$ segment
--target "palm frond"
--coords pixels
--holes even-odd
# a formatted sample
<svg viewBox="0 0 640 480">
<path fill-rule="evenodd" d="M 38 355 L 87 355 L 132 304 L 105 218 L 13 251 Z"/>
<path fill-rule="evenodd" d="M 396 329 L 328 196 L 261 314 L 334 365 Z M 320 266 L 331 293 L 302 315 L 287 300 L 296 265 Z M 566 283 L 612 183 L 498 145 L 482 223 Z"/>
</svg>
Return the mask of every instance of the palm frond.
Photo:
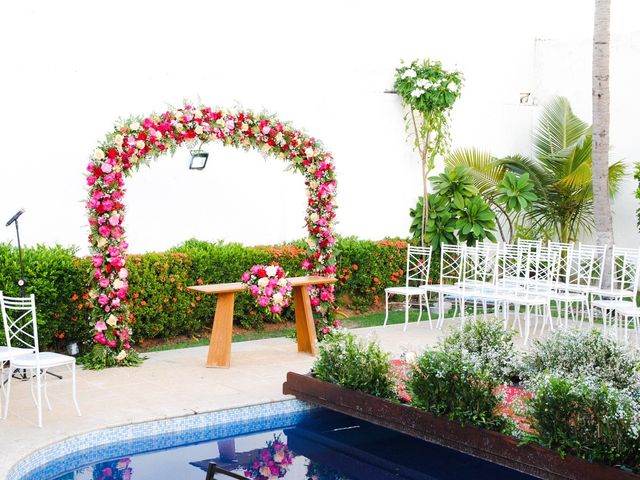
<svg viewBox="0 0 640 480">
<path fill-rule="evenodd" d="M 612 198 L 618 193 L 621 183 L 626 174 L 626 165 L 621 161 L 617 161 L 609 166 L 608 172 L 609 190 L 609 194 Z"/>
<path fill-rule="evenodd" d="M 464 166 L 473 179 L 475 185 L 481 193 L 492 191 L 501 180 L 504 175 L 504 168 L 495 164 L 495 158 L 488 152 L 477 149 L 473 148 L 462 148 L 452 151 L 445 159 L 445 165 L 452 168 L 459 166 Z"/>
<path fill-rule="evenodd" d="M 549 183 L 550 179 L 549 172 L 541 166 L 539 162 L 522 155 L 516 154 L 495 161 L 496 165 L 500 166 L 519 175 L 527 172 L 535 187 L 536 193 L 540 192 L 544 195 L 545 186 Z"/>
<path fill-rule="evenodd" d="M 564 97 L 554 97 L 545 105 L 533 134 L 534 150 L 536 157 L 543 163 L 550 161 L 566 148 L 577 143 L 581 137 L 588 134 L 590 130 L 590 126 L 585 122 L 578 118 L 572 111 L 568 100 Z"/>
</svg>

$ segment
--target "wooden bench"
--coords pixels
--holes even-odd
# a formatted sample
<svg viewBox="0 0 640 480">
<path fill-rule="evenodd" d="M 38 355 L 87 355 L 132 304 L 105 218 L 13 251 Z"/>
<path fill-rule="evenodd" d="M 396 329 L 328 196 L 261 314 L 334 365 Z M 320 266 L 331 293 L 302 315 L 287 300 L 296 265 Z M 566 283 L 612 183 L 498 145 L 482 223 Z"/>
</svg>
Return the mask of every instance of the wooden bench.
<svg viewBox="0 0 640 480">
<path fill-rule="evenodd" d="M 204 294 L 217 294 L 218 298 L 214 316 L 207 360 L 207 367 L 229 368 L 230 364 L 233 324 L 233 316 L 235 293 L 247 290 L 247 286 L 239 281 L 234 283 L 228 283 L 193 286 L 187 287 L 188 290 Z M 312 285 L 328 284 L 336 282 L 336 278 L 317 276 L 305 276 L 288 278 L 293 288 L 293 294 L 298 351 L 315 355 L 317 351 L 317 341 L 313 316 L 307 286 Z"/>
</svg>

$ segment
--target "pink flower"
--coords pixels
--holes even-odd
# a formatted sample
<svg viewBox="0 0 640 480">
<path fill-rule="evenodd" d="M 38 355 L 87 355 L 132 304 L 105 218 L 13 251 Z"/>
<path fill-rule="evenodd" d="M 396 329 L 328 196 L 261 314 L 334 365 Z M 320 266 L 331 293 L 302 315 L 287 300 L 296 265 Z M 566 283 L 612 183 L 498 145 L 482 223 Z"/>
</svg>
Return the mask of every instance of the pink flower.
<svg viewBox="0 0 640 480">
<path fill-rule="evenodd" d="M 115 340 L 107 340 L 107 345 L 111 348 L 115 348 L 117 345 L 117 341 Z"/>
<path fill-rule="evenodd" d="M 264 295 L 268 297 L 270 297 L 273 295 L 274 291 L 273 287 L 269 286 L 266 286 L 264 290 Z"/>
<path fill-rule="evenodd" d="M 121 299 L 125 299 L 127 294 L 127 290 L 128 288 L 126 286 L 116 291 L 116 293 L 117 297 Z"/>
<path fill-rule="evenodd" d="M 269 303 L 269 298 L 265 296 L 261 296 L 258 300 L 258 304 L 262 307 L 266 307 Z"/>
<path fill-rule="evenodd" d="M 260 294 L 260 290 L 258 286 L 256 285 L 251 285 L 249 288 L 250 293 L 254 296 L 258 296 Z"/>
<path fill-rule="evenodd" d="M 109 174 L 113 169 L 112 165 L 110 163 L 104 162 L 103 163 L 101 166 L 102 173 L 103 172 Z"/>
<path fill-rule="evenodd" d="M 94 255 L 92 259 L 93 260 L 93 264 L 95 268 L 102 266 L 103 262 L 103 256 L 101 255 Z"/>
<path fill-rule="evenodd" d="M 124 280 L 125 279 L 128 277 L 128 270 L 125 268 L 121 268 L 118 273 L 119 278 Z"/>
<path fill-rule="evenodd" d="M 99 283 L 100 287 L 105 288 L 109 285 L 109 280 L 106 278 L 101 278 L 99 281 Z"/>
<path fill-rule="evenodd" d="M 108 296 L 104 294 L 100 294 L 98 298 L 98 302 L 99 304 L 104 306 L 105 305 L 109 302 L 109 300 Z"/>
<path fill-rule="evenodd" d="M 246 283 L 250 280 L 251 276 L 252 275 L 248 272 L 246 272 L 242 275 L 241 280 L 242 282 Z"/>
<path fill-rule="evenodd" d="M 95 330 L 99 332 L 103 332 L 103 331 L 107 330 L 107 326 L 105 322 L 101 320 L 95 323 Z"/>
<path fill-rule="evenodd" d="M 107 212 L 112 210 L 114 206 L 114 202 L 110 199 L 108 198 L 104 200 L 103 199 L 102 205 L 103 209 Z"/>
<path fill-rule="evenodd" d="M 320 299 L 318 297 L 314 297 L 310 299 L 310 302 L 313 307 L 314 305 L 314 307 L 319 305 L 320 303 Z"/>
<path fill-rule="evenodd" d="M 323 289 L 320 293 L 320 297 L 322 301 L 326 301 L 329 300 L 330 296 L 330 293 L 326 290 Z"/>
<path fill-rule="evenodd" d="M 302 268 L 305 270 L 309 270 L 311 267 L 311 262 L 307 259 L 305 259 L 302 263 Z"/>
<path fill-rule="evenodd" d="M 323 327 L 322 332 L 324 334 L 328 334 L 329 332 L 329 331 L 328 327 Z"/>
<path fill-rule="evenodd" d="M 94 336 L 94 340 L 103 345 L 105 345 L 107 342 L 106 337 L 101 333 L 98 334 Z"/>
<path fill-rule="evenodd" d="M 109 246 L 107 250 L 107 253 L 112 257 L 118 256 L 119 254 L 120 253 L 118 248 L 114 246 Z"/>
<path fill-rule="evenodd" d="M 98 179 L 94 176 L 88 176 L 86 180 L 88 186 L 93 186 L 97 180 Z"/>
<path fill-rule="evenodd" d="M 119 307 L 121 302 L 120 298 L 114 298 L 111 303 L 111 304 L 114 308 L 118 308 Z"/>
<path fill-rule="evenodd" d="M 275 314 L 277 314 L 281 313 L 282 309 L 280 305 L 272 305 L 271 308 L 271 312 Z"/>
</svg>

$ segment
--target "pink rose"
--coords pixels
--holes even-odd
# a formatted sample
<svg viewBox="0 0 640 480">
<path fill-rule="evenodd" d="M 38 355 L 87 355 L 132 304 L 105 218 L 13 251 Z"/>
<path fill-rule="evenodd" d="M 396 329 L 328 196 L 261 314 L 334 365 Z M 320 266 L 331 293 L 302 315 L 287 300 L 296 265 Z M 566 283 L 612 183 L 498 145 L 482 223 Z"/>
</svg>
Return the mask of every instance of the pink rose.
<svg viewBox="0 0 640 480">
<path fill-rule="evenodd" d="M 320 299 L 323 301 L 328 301 L 330 297 L 330 293 L 328 291 L 324 290 L 322 290 L 320 294 Z"/>
<path fill-rule="evenodd" d="M 249 272 L 246 272 L 242 275 L 241 280 L 242 282 L 246 283 L 250 280 L 251 276 Z"/>
<path fill-rule="evenodd" d="M 109 285 L 109 280 L 106 278 L 101 278 L 99 281 L 99 283 L 100 287 L 105 288 Z"/>
<path fill-rule="evenodd" d="M 318 306 L 320 303 L 320 299 L 318 297 L 314 297 L 310 299 L 310 302 L 312 306 Z"/>
<path fill-rule="evenodd" d="M 124 287 L 116 291 L 116 293 L 117 297 L 121 299 L 125 299 L 127 294 L 127 287 Z"/>
<path fill-rule="evenodd" d="M 99 234 L 104 237 L 108 237 L 110 233 L 110 228 L 106 226 L 102 225 L 104 226 L 100 226 L 98 230 Z"/>
<path fill-rule="evenodd" d="M 88 176 L 86 180 L 88 186 L 93 186 L 97 180 L 98 179 L 94 176 Z"/>
<path fill-rule="evenodd" d="M 111 304 L 114 308 L 118 308 L 119 307 L 121 302 L 120 298 L 114 298 L 111 303 Z"/>
<path fill-rule="evenodd" d="M 102 206 L 105 211 L 107 212 L 112 210 L 114 206 L 114 202 L 111 199 L 107 198 L 102 202 Z"/>
<path fill-rule="evenodd" d="M 258 304 L 263 307 L 266 307 L 269 303 L 269 298 L 265 296 L 261 296 L 258 300 Z"/>
<path fill-rule="evenodd" d="M 95 268 L 102 266 L 103 262 L 103 256 L 101 255 L 94 255 L 92 259 L 93 260 L 93 264 Z"/>
<path fill-rule="evenodd" d="M 104 294 L 100 294 L 98 298 L 98 303 L 101 305 L 106 305 L 109 301 L 109 300 L 108 296 Z"/>
<path fill-rule="evenodd" d="M 101 164 L 101 168 L 102 172 L 107 173 L 107 174 L 111 172 L 113 168 L 112 165 L 106 162 L 103 162 L 102 166 Z"/>
<path fill-rule="evenodd" d="M 103 332 L 103 331 L 107 330 L 107 326 L 105 322 L 101 320 L 101 321 L 96 322 L 95 326 L 95 330 L 99 332 Z"/>
<path fill-rule="evenodd" d="M 123 279 L 123 280 L 127 278 L 128 276 L 128 270 L 125 268 L 121 268 L 118 273 L 119 278 Z"/>
<path fill-rule="evenodd" d="M 269 286 L 266 286 L 264 292 L 265 296 L 270 297 L 273 295 L 274 291 L 273 287 Z"/>
<path fill-rule="evenodd" d="M 258 296 L 260 294 L 260 290 L 258 286 L 256 285 L 251 285 L 249 289 L 250 293 L 254 296 Z"/>
<path fill-rule="evenodd" d="M 275 314 L 277 314 L 281 313 L 282 309 L 280 305 L 272 305 L 271 308 L 271 312 Z"/>
</svg>

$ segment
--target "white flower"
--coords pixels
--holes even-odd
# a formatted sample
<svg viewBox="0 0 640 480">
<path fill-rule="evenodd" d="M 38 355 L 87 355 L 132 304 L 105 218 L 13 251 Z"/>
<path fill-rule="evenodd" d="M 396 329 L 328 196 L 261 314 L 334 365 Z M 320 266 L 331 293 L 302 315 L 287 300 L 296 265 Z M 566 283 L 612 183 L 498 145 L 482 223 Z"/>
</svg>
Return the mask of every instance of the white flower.
<svg viewBox="0 0 640 480">
<path fill-rule="evenodd" d="M 457 87 L 457 85 L 453 82 L 449 82 L 447 86 L 447 88 L 448 90 L 453 92 L 456 91 Z"/>
<path fill-rule="evenodd" d="M 93 156 L 94 160 L 98 160 L 99 161 L 104 159 L 105 157 L 104 151 L 100 149 L 96 149 L 94 152 Z"/>
<path fill-rule="evenodd" d="M 276 276 L 277 272 L 277 267 L 273 265 L 271 265 L 266 267 L 266 272 L 269 277 L 273 277 Z"/>
<path fill-rule="evenodd" d="M 278 143 L 282 143 L 283 141 L 283 136 L 282 132 L 278 132 L 275 137 L 275 139 Z"/>
<path fill-rule="evenodd" d="M 282 303 L 283 299 L 284 298 L 282 294 L 278 293 L 275 293 L 272 298 L 273 298 L 273 302 L 276 304 L 278 304 Z"/>
<path fill-rule="evenodd" d="M 121 147 L 124 141 L 124 139 L 123 135 L 119 134 L 117 134 L 114 138 L 114 140 L 116 144 L 116 146 Z"/>
<path fill-rule="evenodd" d="M 112 314 L 108 317 L 108 318 L 106 322 L 109 326 L 113 327 L 117 324 L 118 320 L 118 318 Z"/>
<path fill-rule="evenodd" d="M 142 140 L 138 140 L 136 143 L 136 148 L 139 149 L 143 149 L 145 145 L 145 142 Z"/>
<path fill-rule="evenodd" d="M 113 288 L 117 290 L 121 289 L 124 285 L 124 282 L 120 279 L 116 279 L 113 283 Z"/>
<path fill-rule="evenodd" d="M 426 91 L 420 88 L 416 88 L 411 92 L 411 96 L 416 98 L 420 97 Z"/>
<path fill-rule="evenodd" d="M 401 78 L 405 79 L 406 78 L 415 78 L 417 74 L 416 73 L 413 69 L 409 68 L 409 69 L 402 73 Z"/>
<path fill-rule="evenodd" d="M 269 281 L 270 280 L 266 277 L 265 277 L 258 279 L 257 285 L 261 288 L 263 288 L 267 286 Z"/>
<path fill-rule="evenodd" d="M 203 132 L 203 127 L 201 125 L 197 125 L 199 126 L 196 126 L 195 131 L 196 135 L 201 135 Z"/>
<path fill-rule="evenodd" d="M 314 148 L 309 147 L 305 149 L 305 155 L 308 157 L 312 157 L 316 154 L 315 153 L 313 149 Z"/>
<path fill-rule="evenodd" d="M 281 287 L 286 285 L 287 284 L 287 280 L 284 278 L 280 278 L 277 283 L 277 285 Z"/>
<path fill-rule="evenodd" d="M 131 164 L 135 164 L 139 159 L 139 157 L 137 155 L 133 154 L 129 159 L 129 160 Z"/>
<path fill-rule="evenodd" d="M 139 122 L 135 121 L 136 122 L 132 122 L 129 127 L 132 131 L 140 130 L 141 128 L 141 126 Z"/>
<path fill-rule="evenodd" d="M 309 183 L 309 187 L 314 190 L 318 188 L 319 185 L 317 181 L 313 180 Z"/>
<path fill-rule="evenodd" d="M 430 88 L 432 85 L 432 83 L 427 79 L 418 79 L 416 83 L 417 86 L 426 89 Z"/>
<path fill-rule="evenodd" d="M 195 118 L 197 119 L 202 118 L 203 114 L 202 114 L 201 110 L 195 110 L 193 113 Z"/>
<path fill-rule="evenodd" d="M 307 241 L 307 243 L 311 249 L 315 249 L 316 248 L 316 244 L 314 240 L 312 238 L 308 238 Z"/>
<path fill-rule="evenodd" d="M 127 355 L 127 353 L 125 350 L 121 350 L 116 357 L 116 358 L 117 361 L 121 361 L 125 359 Z"/>
<path fill-rule="evenodd" d="M 266 126 L 261 129 L 263 130 L 261 130 L 264 135 L 268 135 L 271 130 L 269 126 Z"/>
<path fill-rule="evenodd" d="M 312 222 L 315 223 L 319 220 L 319 216 L 318 213 L 314 212 L 309 217 Z"/>
</svg>

